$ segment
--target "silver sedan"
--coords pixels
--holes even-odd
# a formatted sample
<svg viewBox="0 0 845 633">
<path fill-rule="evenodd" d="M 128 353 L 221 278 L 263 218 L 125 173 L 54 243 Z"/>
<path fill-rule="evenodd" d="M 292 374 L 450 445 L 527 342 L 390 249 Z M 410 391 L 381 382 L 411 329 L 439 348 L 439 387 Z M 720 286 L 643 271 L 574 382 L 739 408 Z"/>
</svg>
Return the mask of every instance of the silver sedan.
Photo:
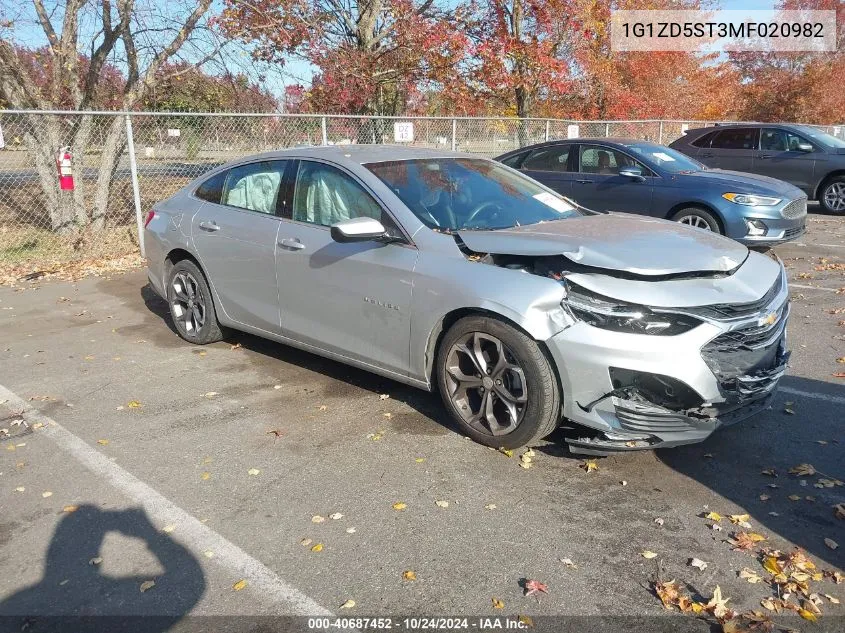
<svg viewBox="0 0 845 633">
<path fill-rule="evenodd" d="M 383 146 L 343 146 L 294 149 L 249 157 L 218 167 L 154 207 L 145 224 L 150 284 L 167 301 L 179 335 L 193 344 L 220 341 L 225 326 L 292 345 L 440 394 L 447 410 L 468 435 L 489 446 L 509 448 L 531 445 L 564 422 L 578 430 L 565 438 L 573 451 L 594 454 L 662 447 L 701 441 L 718 428 L 765 409 L 786 366 L 785 328 L 789 309 L 785 272 L 780 262 L 712 233 L 649 217 L 590 212 L 513 169 L 477 156 L 414 148 Z"/>
</svg>

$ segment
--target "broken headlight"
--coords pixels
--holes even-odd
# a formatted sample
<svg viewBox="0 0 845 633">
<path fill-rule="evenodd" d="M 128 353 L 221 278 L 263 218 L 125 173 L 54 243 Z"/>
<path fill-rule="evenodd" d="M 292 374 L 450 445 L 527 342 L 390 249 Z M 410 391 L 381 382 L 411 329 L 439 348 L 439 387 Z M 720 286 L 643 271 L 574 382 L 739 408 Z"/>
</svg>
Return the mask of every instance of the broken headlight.
<svg viewBox="0 0 845 633">
<path fill-rule="evenodd" d="M 684 333 L 699 325 L 702 322 L 688 315 L 652 312 L 648 307 L 624 302 L 600 295 L 564 280 L 565 296 L 562 302 L 563 307 L 571 312 L 574 317 L 598 328 L 619 332 L 669 336 Z"/>
</svg>

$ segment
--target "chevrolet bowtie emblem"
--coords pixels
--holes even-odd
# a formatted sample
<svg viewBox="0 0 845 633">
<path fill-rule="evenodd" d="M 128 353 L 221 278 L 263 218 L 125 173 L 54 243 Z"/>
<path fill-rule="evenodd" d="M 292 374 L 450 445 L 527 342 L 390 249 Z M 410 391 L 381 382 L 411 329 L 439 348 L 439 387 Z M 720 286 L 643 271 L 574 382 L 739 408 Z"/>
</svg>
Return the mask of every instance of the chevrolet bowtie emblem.
<svg viewBox="0 0 845 633">
<path fill-rule="evenodd" d="M 759 319 L 758 322 L 758 326 L 768 326 L 772 325 L 777 322 L 778 318 L 777 312 L 772 312 L 766 316 Z"/>
</svg>

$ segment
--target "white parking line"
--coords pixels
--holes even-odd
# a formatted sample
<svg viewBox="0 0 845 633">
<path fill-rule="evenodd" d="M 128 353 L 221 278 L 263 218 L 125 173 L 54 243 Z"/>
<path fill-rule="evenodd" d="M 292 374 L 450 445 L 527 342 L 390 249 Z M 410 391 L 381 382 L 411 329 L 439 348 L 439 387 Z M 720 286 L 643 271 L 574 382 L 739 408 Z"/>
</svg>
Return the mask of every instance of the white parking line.
<svg viewBox="0 0 845 633">
<path fill-rule="evenodd" d="M 784 386 L 780 386 L 777 390 L 781 393 L 785 393 L 814 399 L 822 400 L 838 404 L 845 404 L 845 397 L 805 391 Z"/>
<path fill-rule="evenodd" d="M 837 289 L 807 285 L 796 284 L 791 282 L 788 287 L 792 288 L 809 289 L 826 291 L 833 292 L 837 292 Z"/>
<path fill-rule="evenodd" d="M 89 470 L 102 478 L 120 492 L 143 507 L 153 523 L 161 525 L 175 524 L 179 539 L 197 558 L 222 567 L 232 573 L 233 577 L 247 579 L 249 587 L 256 590 L 257 595 L 268 599 L 282 610 L 277 615 L 332 615 L 332 613 L 282 579 L 262 563 L 179 507 L 53 420 L 39 412 L 11 391 L 0 385 L 0 400 L 20 412 L 29 423 L 40 422 L 44 425 L 37 433 L 48 437 Z M 214 559 L 206 559 L 202 553 L 208 550 L 215 552 Z"/>
</svg>

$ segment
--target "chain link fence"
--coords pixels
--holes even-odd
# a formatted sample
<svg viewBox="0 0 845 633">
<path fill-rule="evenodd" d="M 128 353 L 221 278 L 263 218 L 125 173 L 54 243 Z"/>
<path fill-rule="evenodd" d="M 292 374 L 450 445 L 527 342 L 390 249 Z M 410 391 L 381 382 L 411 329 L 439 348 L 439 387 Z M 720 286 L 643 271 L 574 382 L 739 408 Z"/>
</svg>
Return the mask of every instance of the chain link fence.
<svg viewBox="0 0 845 633">
<path fill-rule="evenodd" d="M 573 121 L 552 119 L 379 117 L 259 114 L 44 112 L 0 110 L 0 267 L 18 274 L 33 270 L 49 270 L 68 262 L 115 258 L 140 253 L 139 226 L 150 208 L 214 166 L 242 156 L 289 147 L 330 144 L 394 143 L 467 152 L 491 157 L 519 147 L 548 140 L 576 137 L 626 137 L 668 144 L 682 135 L 686 128 L 709 126 L 716 122 L 676 121 Z M 63 147 L 72 155 L 73 190 L 61 188 L 57 158 Z M 845 128 L 820 128 L 843 137 Z"/>
</svg>

